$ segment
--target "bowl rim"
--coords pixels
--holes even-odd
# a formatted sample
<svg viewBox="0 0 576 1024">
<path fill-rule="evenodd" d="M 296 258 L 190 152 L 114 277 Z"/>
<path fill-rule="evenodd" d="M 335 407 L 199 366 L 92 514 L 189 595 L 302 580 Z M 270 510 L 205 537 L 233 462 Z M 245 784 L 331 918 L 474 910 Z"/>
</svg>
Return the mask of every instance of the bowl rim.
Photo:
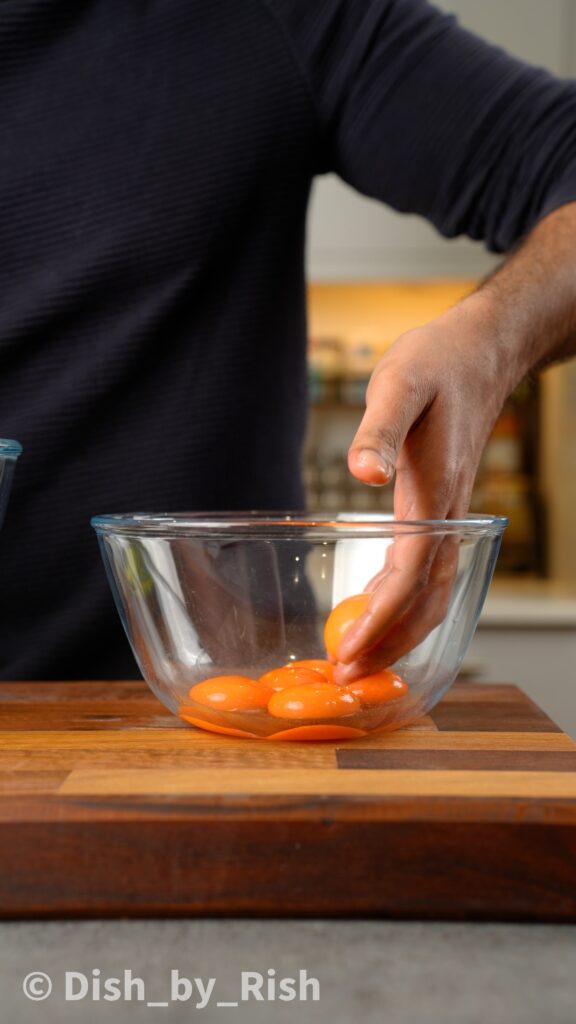
<svg viewBox="0 0 576 1024">
<path fill-rule="evenodd" d="M 22 452 L 22 446 L 18 441 L 10 439 L 0 439 L 0 458 L 17 458 Z"/>
<path fill-rule="evenodd" d="M 464 534 L 476 536 L 487 535 L 500 536 L 508 524 L 507 517 L 471 513 L 462 518 L 445 520 L 395 520 L 390 513 L 324 513 L 239 511 L 232 512 L 120 513 L 95 515 L 91 519 L 91 524 L 98 534 L 118 534 L 135 536 L 194 536 L 199 537 L 234 536 L 257 539 L 267 535 L 276 539 L 302 538 L 323 540 L 362 537 L 383 537 L 410 534 Z"/>
</svg>

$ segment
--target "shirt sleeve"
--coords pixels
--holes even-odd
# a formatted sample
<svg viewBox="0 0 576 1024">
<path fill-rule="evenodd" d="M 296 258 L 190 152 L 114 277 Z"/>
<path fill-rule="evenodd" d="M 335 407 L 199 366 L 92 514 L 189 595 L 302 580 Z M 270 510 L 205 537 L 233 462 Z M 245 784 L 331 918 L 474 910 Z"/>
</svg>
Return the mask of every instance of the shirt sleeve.
<svg viewBox="0 0 576 1024">
<path fill-rule="evenodd" d="M 265 0 L 283 31 L 314 104 L 320 136 L 321 172 L 333 171 L 362 193 L 380 200 L 399 211 L 421 214 L 448 238 L 463 234 L 482 240 L 495 252 L 506 251 L 544 215 L 576 197 L 576 81 L 558 79 L 544 70 L 527 65 L 462 28 L 455 19 L 422 0 Z"/>
</svg>

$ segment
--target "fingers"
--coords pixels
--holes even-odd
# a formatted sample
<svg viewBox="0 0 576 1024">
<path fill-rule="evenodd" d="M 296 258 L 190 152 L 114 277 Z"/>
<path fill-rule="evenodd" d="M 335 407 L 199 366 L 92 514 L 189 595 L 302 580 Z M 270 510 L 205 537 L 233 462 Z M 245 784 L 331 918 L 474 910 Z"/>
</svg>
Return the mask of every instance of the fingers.
<svg viewBox="0 0 576 1024">
<path fill-rule="evenodd" d="M 401 539 L 407 542 L 403 547 L 391 548 L 392 556 L 398 563 L 383 576 L 372 596 L 368 610 L 345 634 L 338 649 L 338 662 L 349 665 L 377 646 L 387 643 L 396 649 L 398 637 L 412 635 L 414 639 L 413 646 L 426 636 L 418 619 L 422 606 L 451 586 L 458 563 L 458 540 L 453 537 L 422 538 L 408 537 Z M 399 622 L 403 623 L 402 630 L 396 635 L 394 631 Z M 425 541 L 425 545 L 409 542 Z"/>
<path fill-rule="evenodd" d="M 388 482 L 395 471 L 394 518 L 407 524 L 404 530 L 398 529 L 383 565 L 364 589 L 372 595 L 367 610 L 346 632 L 337 651 L 339 681 L 354 678 L 366 671 L 388 666 L 423 641 L 445 615 L 458 562 L 459 539 L 409 524 L 460 516 L 466 512 L 489 418 L 479 403 L 475 383 L 464 376 L 464 389 L 447 352 L 452 351 L 434 329 L 419 329 L 400 338 L 379 365 L 369 384 L 366 412 L 349 452 L 349 469 L 362 481 L 375 485 Z"/>
<path fill-rule="evenodd" d="M 335 681 L 343 684 L 370 673 L 388 667 L 421 643 L 444 619 L 448 609 L 453 582 L 456 574 L 459 554 L 459 540 L 456 535 L 442 538 L 430 569 L 427 584 L 415 592 L 411 603 L 401 615 L 388 621 L 386 626 L 381 626 L 376 643 L 369 647 L 358 647 L 356 656 L 345 664 L 341 662 L 335 667 Z M 378 616 L 377 609 L 373 614 L 376 620 Z"/>
<path fill-rule="evenodd" d="M 392 351 L 384 358 L 372 376 L 368 390 L 366 411 L 348 453 L 348 464 L 351 473 L 365 483 L 378 486 L 389 482 L 394 474 L 399 454 L 410 430 L 428 404 L 429 396 L 425 387 L 415 383 L 414 376 L 403 371 L 396 355 Z"/>
<path fill-rule="evenodd" d="M 365 651 L 358 659 L 346 665 L 339 664 L 335 669 L 335 681 L 341 685 L 391 666 L 425 640 L 428 635 L 444 620 L 448 608 L 451 588 L 448 582 L 441 587 L 434 587 L 433 591 L 426 589 L 419 594 L 414 604 L 404 616 L 395 622 L 379 643 L 369 651 Z"/>
<path fill-rule="evenodd" d="M 367 610 L 343 636 L 337 652 L 338 661 L 347 663 L 355 659 L 364 650 L 371 648 L 391 626 L 412 604 L 417 594 L 426 587 L 434 558 L 442 538 L 413 535 L 397 537 L 388 550 L 389 565 L 379 574 L 378 584 L 374 590 Z"/>
</svg>

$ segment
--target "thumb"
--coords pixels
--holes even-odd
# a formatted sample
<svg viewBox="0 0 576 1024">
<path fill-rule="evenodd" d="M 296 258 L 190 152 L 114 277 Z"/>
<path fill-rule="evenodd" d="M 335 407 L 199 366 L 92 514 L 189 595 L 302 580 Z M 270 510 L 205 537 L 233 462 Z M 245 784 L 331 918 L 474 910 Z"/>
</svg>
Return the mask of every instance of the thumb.
<svg viewBox="0 0 576 1024">
<path fill-rule="evenodd" d="M 415 387 L 413 381 L 381 365 L 373 375 L 368 389 L 366 410 L 348 453 L 348 466 L 351 473 L 358 479 L 367 484 L 380 485 L 388 483 L 393 477 L 398 457 L 409 431 L 428 405 L 427 389 Z"/>
</svg>

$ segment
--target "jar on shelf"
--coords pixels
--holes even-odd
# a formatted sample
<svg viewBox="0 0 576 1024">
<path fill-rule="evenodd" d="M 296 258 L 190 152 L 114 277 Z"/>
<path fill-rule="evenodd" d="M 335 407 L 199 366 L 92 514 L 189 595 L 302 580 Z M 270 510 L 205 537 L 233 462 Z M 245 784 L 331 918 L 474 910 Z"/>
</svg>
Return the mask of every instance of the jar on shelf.
<svg viewBox="0 0 576 1024">
<path fill-rule="evenodd" d="M 352 344 L 345 349 L 344 370 L 341 388 L 341 396 L 343 403 L 350 405 L 363 405 L 365 401 L 366 390 L 373 370 L 378 360 L 378 351 L 373 343 L 366 341 L 360 341 Z"/>
<path fill-rule="evenodd" d="M 523 458 L 523 440 L 520 419 L 517 411 L 512 403 L 508 403 L 498 419 L 485 449 L 482 461 L 482 468 L 485 473 L 491 476 L 495 474 L 518 474 L 522 472 Z"/>
<path fill-rule="evenodd" d="M 334 402 L 339 400 L 340 383 L 343 367 L 343 351 L 342 342 L 336 338 L 320 338 L 311 338 L 308 353 L 308 365 L 309 395 L 311 403 Z"/>
</svg>

